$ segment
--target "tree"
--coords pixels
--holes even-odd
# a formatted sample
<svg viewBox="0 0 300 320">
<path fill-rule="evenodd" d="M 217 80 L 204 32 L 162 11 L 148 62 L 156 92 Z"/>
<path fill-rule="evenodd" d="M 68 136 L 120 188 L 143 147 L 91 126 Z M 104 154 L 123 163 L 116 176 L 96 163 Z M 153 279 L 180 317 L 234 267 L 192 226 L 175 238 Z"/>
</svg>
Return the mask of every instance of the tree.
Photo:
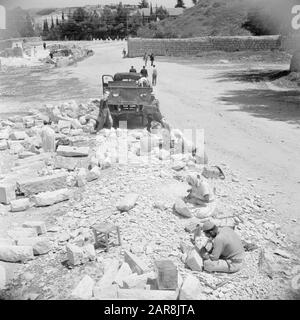
<svg viewBox="0 0 300 320">
<path fill-rule="evenodd" d="M 55 27 L 53 17 L 51 17 L 51 29 L 52 31 Z"/>
<path fill-rule="evenodd" d="M 62 20 L 64 23 L 65 19 L 64 12 L 62 12 Z"/>
<path fill-rule="evenodd" d="M 141 1 L 138 6 L 139 6 L 140 9 L 145 8 L 149 8 L 149 4 L 147 0 L 141 0 Z"/>
<path fill-rule="evenodd" d="M 73 20 L 78 23 L 82 22 L 88 17 L 88 13 L 82 8 L 78 8 L 74 11 L 73 16 Z"/>
<path fill-rule="evenodd" d="M 162 20 L 168 17 L 169 15 L 168 11 L 162 6 L 160 6 L 160 7 L 156 9 L 156 13 L 155 13 L 157 18 L 160 20 Z"/>
<path fill-rule="evenodd" d="M 177 5 L 176 3 L 175 8 L 186 8 L 183 0 L 177 0 Z"/>
<path fill-rule="evenodd" d="M 59 24 L 58 15 L 56 18 L 56 26 L 59 26 L 60 22 Z"/>
<path fill-rule="evenodd" d="M 43 32 L 45 35 L 48 34 L 49 30 L 48 21 L 46 18 L 44 21 L 43 30 Z"/>
</svg>

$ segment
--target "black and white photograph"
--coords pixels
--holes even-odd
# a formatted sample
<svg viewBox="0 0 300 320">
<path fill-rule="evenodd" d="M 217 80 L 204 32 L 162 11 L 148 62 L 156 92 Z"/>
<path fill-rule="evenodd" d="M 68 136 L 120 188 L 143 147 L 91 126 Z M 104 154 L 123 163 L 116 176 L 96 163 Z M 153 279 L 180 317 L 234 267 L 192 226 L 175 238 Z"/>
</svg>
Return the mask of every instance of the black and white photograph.
<svg viewBox="0 0 300 320">
<path fill-rule="evenodd" d="M 100 303 L 99 315 L 141 317 L 146 315 L 179 317 L 200 316 L 201 301 L 219 300 L 241 301 L 300 300 L 300 0 L 0 0 L 0 300 L 93 301 Z"/>
</svg>

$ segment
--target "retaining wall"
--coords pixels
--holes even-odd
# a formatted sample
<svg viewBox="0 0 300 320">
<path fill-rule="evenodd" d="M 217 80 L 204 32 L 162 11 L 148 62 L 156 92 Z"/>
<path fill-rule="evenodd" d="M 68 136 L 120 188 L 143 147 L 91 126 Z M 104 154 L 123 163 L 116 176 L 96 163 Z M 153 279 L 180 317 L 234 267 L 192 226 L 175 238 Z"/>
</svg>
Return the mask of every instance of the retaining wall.
<svg viewBox="0 0 300 320">
<path fill-rule="evenodd" d="M 128 53 L 129 57 L 134 57 L 143 56 L 146 52 L 151 53 L 152 51 L 154 55 L 159 56 L 171 55 L 172 56 L 196 55 L 204 51 L 225 51 L 230 52 L 251 50 L 256 51 L 275 50 L 281 48 L 281 35 L 275 35 L 273 36 L 264 36 L 260 37 L 250 36 L 236 36 L 214 37 L 204 37 L 184 39 L 154 39 L 132 38 L 128 38 Z"/>
</svg>

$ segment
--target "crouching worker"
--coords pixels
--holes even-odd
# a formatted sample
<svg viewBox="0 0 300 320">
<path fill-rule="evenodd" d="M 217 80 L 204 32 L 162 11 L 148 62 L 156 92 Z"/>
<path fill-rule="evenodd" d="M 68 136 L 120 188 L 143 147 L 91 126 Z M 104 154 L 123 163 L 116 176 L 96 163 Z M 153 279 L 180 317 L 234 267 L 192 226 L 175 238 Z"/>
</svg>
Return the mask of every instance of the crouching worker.
<svg viewBox="0 0 300 320">
<path fill-rule="evenodd" d="M 203 269 L 208 272 L 215 272 L 234 273 L 238 271 L 242 268 L 244 256 L 244 250 L 241 239 L 238 235 L 232 228 L 228 227 L 219 228 L 213 223 L 208 221 L 203 224 L 203 229 L 205 236 L 211 240 L 213 245 L 211 250 L 204 248 L 200 249 L 200 254 L 204 262 Z"/>
<path fill-rule="evenodd" d="M 113 125 L 113 121 L 108 105 L 108 98 L 110 94 L 109 92 L 105 92 L 103 97 L 100 102 L 99 110 L 99 114 L 96 122 L 95 129 L 97 132 L 103 129 L 104 128 L 111 129 Z"/>
</svg>

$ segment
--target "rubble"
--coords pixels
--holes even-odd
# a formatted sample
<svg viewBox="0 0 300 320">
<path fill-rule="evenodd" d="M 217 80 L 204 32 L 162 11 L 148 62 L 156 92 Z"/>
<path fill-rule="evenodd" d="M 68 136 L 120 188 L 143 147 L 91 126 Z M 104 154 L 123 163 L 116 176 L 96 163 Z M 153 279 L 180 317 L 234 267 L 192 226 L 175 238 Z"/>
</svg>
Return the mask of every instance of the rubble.
<svg viewBox="0 0 300 320">
<path fill-rule="evenodd" d="M 30 260 L 34 258 L 33 253 L 33 248 L 30 246 L 0 246 L 0 259 L 1 261 L 10 262 L 22 262 Z"/>
<path fill-rule="evenodd" d="M 86 262 L 95 260 L 96 256 L 95 250 L 93 246 L 94 245 L 89 244 L 85 246 L 81 247 L 72 244 L 68 244 L 66 248 L 68 257 L 68 261 L 69 265 L 74 266 L 80 265 L 86 263 Z"/>
<path fill-rule="evenodd" d="M 117 206 L 117 209 L 122 212 L 127 212 L 133 208 L 135 206 L 139 196 L 136 194 L 131 193 L 126 195 L 125 196 L 122 200 L 121 200 Z"/>
<path fill-rule="evenodd" d="M 33 254 L 36 255 L 42 255 L 46 254 L 52 249 L 52 245 L 50 241 L 46 238 L 42 237 L 30 237 L 26 238 L 19 238 L 17 241 L 17 245 L 20 246 L 29 246 L 33 248 Z"/>
<path fill-rule="evenodd" d="M 179 199 L 177 199 L 174 205 L 174 208 L 177 213 L 182 216 L 187 218 L 191 218 L 192 217 L 192 213 L 189 210 L 187 206 L 183 200 Z"/>
<path fill-rule="evenodd" d="M 11 133 L 9 137 L 9 139 L 14 140 L 25 140 L 29 137 L 28 136 L 25 131 L 15 131 Z"/>
<path fill-rule="evenodd" d="M 12 201 L 16 199 L 15 188 L 16 190 L 16 185 L 12 183 L 1 183 L 0 186 L 0 203 L 6 204 L 10 204 L 11 202 Z"/>
<path fill-rule="evenodd" d="M 129 252 L 130 251 L 125 250 L 124 255 L 124 261 L 130 266 L 131 270 L 139 275 L 146 273 L 148 271 L 148 267 L 147 266 L 144 262 L 134 255 Z"/>
<path fill-rule="evenodd" d="M 53 129 L 48 126 L 44 126 L 41 132 L 41 145 L 44 152 L 55 152 L 56 147 L 55 138 L 55 133 Z"/>
<path fill-rule="evenodd" d="M 36 207 L 42 207 L 49 206 L 65 201 L 69 200 L 72 196 L 72 191 L 68 189 L 64 188 L 66 189 L 61 189 L 59 190 L 40 193 L 38 195 L 34 195 L 32 199 Z"/>
<path fill-rule="evenodd" d="M 182 286 L 180 290 L 179 299 L 180 300 L 203 300 L 203 290 L 198 279 L 192 275 L 188 275 L 185 279 Z"/>
<path fill-rule="evenodd" d="M 0 267 L 0 291 L 5 289 L 6 283 L 7 281 L 6 270 L 1 264 Z"/>
<path fill-rule="evenodd" d="M 78 160 L 74 158 L 60 156 L 56 156 L 54 162 L 53 168 L 56 169 L 65 169 L 69 171 L 74 171 L 78 165 Z"/>
<path fill-rule="evenodd" d="M 123 280 L 132 274 L 132 271 L 129 265 L 129 264 L 124 262 L 121 266 L 117 273 L 115 278 L 113 282 L 114 283 L 118 284 L 121 288 L 123 285 Z"/>
<path fill-rule="evenodd" d="M 9 246 L 17 244 L 15 243 L 17 242 L 12 239 L 6 238 L 0 238 L 0 246 Z"/>
<path fill-rule="evenodd" d="M 192 271 L 196 271 L 201 272 L 203 269 L 203 262 L 200 256 L 195 249 L 191 251 L 190 251 L 188 255 L 185 263 Z"/>
<path fill-rule="evenodd" d="M 7 140 L 0 140 L 0 151 L 4 151 L 8 149 L 8 145 Z"/>
<path fill-rule="evenodd" d="M 16 241 L 16 240 L 20 238 L 33 237 L 37 237 L 37 233 L 36 229 L 32 228 L 15 228 L 8 231 L 7 232 L 8 236 L 12 239 Z"/>
</svg>

